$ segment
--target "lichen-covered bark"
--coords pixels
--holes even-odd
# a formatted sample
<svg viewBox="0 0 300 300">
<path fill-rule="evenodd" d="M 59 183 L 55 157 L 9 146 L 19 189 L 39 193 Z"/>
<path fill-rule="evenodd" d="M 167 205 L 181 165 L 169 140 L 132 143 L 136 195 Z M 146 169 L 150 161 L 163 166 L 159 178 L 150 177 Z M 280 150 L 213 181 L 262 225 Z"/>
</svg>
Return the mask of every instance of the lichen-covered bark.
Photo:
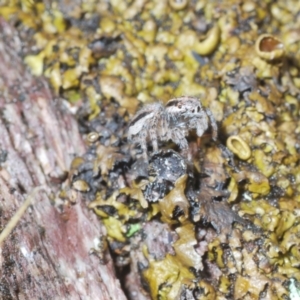
<svg viewBox="0 0 300 300">
<path fill-rule="evenodd" d="M 84 145 L 78 133 L 76 121 L 61 99 L 54 99 L 46 81 L 32 77 L 24 67 L 18 55 L 21 51 L 21 43 L 14 29 L 0 18 L 0 187 L 0 225 L 2 230 L 35 186 L 45 185 L 46 191 L 40 192 L 17 226 L 0 247 L 0 299 L 9 299 L 126 299 L 114 272 L 109 253 L 105 253 L 107 264 L 101 264 L 98 256 L 92 253 L 91 249 L 95 248 L 104 230 L 94 213 L 88 210 L 85 203 L 78 196 L 77 203 L 58 206 L 54 199 L 58 192 L 60 179 L 68 169 L 75 154 L 83 153 Z"/>
</svg>

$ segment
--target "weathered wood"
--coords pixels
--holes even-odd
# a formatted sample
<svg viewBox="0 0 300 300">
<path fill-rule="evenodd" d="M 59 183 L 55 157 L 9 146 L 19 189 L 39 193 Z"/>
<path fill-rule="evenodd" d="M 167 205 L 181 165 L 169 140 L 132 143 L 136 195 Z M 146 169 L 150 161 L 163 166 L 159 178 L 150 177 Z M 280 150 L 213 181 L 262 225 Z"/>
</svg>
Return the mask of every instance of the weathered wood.
<svg viewBox="0 0 300 300">
<path fill-rule="evenodd" d="M 91 249 L 97 247 L 97 242 L 105 230 L 92 211 L 88 210 L 83 200 L 78 198 L 76 204 L 64 205 L 52 205 L 60 186 L 55 180 L 61 177 L 68 168 L 73 157 L 84 152 L 84 145 L 78 132 L 77 124 L 71 113 L 61 99 L 54 99 L 46 81 L 40 78 L 34 78 L 23 65 L 18 53 L 21 53 L 21 43 L 15 30 L 0 18 L 0 223 L 2 230 L 35 186 L 46 185 L 46 192 L 39 192 L 34 202 L 24 214 L 17 226 L 0 247 L 0 299 L 116 299 L 121 300 L 126 298 L 115 275 L 113 266 L 109 253 L 106 253 L 107 263 L 102 265 L 97 255 L 91 253 Z"/>
</svg>

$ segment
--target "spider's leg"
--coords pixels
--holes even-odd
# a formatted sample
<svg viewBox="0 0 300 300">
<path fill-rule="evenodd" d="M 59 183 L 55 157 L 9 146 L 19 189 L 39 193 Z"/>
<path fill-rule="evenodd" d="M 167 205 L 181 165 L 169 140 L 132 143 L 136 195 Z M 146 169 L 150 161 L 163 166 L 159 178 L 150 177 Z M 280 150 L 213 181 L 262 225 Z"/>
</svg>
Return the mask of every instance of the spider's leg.
<svg viewBox="0 0 300 300">
<path fill-rule="evenodd" d="M 141 148 L 143 152 L 143 157 L 145 161 L 148 161 L 147 148 L 146 141 L 143 141 L 141 143 L 140 142 Z"/>
<path fill-rule="evenodd" d="M 171 138 L 175 144 L 177 144 L 181 150 L 189 149 L 188 148 L 188 143 L 186 137 L 185 139 L 185 135 L 184 131 L 178 128 L 174 128 L 172 134 Z"/>
<path fill-rule="evenodd" d="M 177 128 L 173 130 L 171 138 L 174 143 L 178 145 L 181 150 L 182 155 L 186 157 L 189 160 L 191 160 L 191 153 L 190 153 L 187 140 L 185 136 L 185 131 L 178 128 Z"/>
<path fill-rule="evenodd" d="M 206 113 L 209 118 L 211 124 L 212 130 L 212 137 L 215 142 L 217 140 L 218 132 L 217 124 L 215 119 L 211 111 L 207 108 L 206 109 Z"/>
<path fill-rule="evenodd" d="M 158 131 L 159 137 L 161 141 L 165 141 L 169 139 L 169 133 L 168 135 L 169 129 L 168 131 L 169 127 L 168 116 L 167 118 L 166 114 L 163 114 L 160 119 L 158 125 L 159 123 L 159 129 Z"/>
<path fill-rule="evenodd" d="M 146 139 L 147 135 L 145 132 L 142 132 L 139 136 L 138 140 L 136 141 L 140 144 L 142 151 L 143 155 L 142 153 L 144 159 L 147 163 L 148 159 L 147 150 L 147 143 Z"/>
<path fill-rule="evenodd" d="M 152 143 L 153 149 L 154 152 L 158 151 L 158 147 L 157 136 L 155 129 L 152 127 L 149 131 L 149 135 Z"/>
</svg>

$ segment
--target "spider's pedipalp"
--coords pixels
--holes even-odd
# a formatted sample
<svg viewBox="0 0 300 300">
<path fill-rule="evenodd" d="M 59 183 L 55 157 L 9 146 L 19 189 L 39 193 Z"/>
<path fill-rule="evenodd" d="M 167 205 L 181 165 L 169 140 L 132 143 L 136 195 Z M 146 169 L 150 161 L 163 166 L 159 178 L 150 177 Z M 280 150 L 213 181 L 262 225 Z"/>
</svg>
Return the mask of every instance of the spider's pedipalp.
<svg viewBox="0 0 300 300">
<path fill-rule="evenodd" d="M 199 116 L 195 122 L 195 126 L 191 127 L 196 129 L 197 136 L 200 137 L 202 136 L 207 129 L 208 127 L 208 118 L 206 114 L 205 114 L 203 110 L 200 116 Z"/>
</svg>

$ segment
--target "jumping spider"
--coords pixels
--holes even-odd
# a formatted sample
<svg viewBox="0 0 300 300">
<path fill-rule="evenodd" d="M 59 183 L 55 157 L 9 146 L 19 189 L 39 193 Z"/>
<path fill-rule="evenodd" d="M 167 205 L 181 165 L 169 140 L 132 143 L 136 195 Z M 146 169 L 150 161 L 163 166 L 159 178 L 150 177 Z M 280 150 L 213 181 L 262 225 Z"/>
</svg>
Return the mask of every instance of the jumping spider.
<svg viewBox="0 0 300 300">
<path fill-rule="evenodd" d="M 150 138 L 153 148 L 153 152 L 158 151 L 158 140 L 163 141 L 172 140 L 183 152 L 188 152 L 188 143 L 186 138 L 191 130 L 195 129 L 198 137 L 201 137 L 207 129 L 210 121 L 212 129 L 212 139 L 217 140 L 217 124 L 210 110 L 206 108 L 203 108 L 199 100 L 193 97 L 183 96 L 184 97 L 175 98 L 168 101 L 165 107 L 159 102 L 147 105 L 139 111 L 137 113 L 129 125 L 128 140 L 135 142 L 140 144 L 143 152 L 143 156 L 146 161 L 148 160 L 147 151 L 147 139 Z"/>
</svg>

